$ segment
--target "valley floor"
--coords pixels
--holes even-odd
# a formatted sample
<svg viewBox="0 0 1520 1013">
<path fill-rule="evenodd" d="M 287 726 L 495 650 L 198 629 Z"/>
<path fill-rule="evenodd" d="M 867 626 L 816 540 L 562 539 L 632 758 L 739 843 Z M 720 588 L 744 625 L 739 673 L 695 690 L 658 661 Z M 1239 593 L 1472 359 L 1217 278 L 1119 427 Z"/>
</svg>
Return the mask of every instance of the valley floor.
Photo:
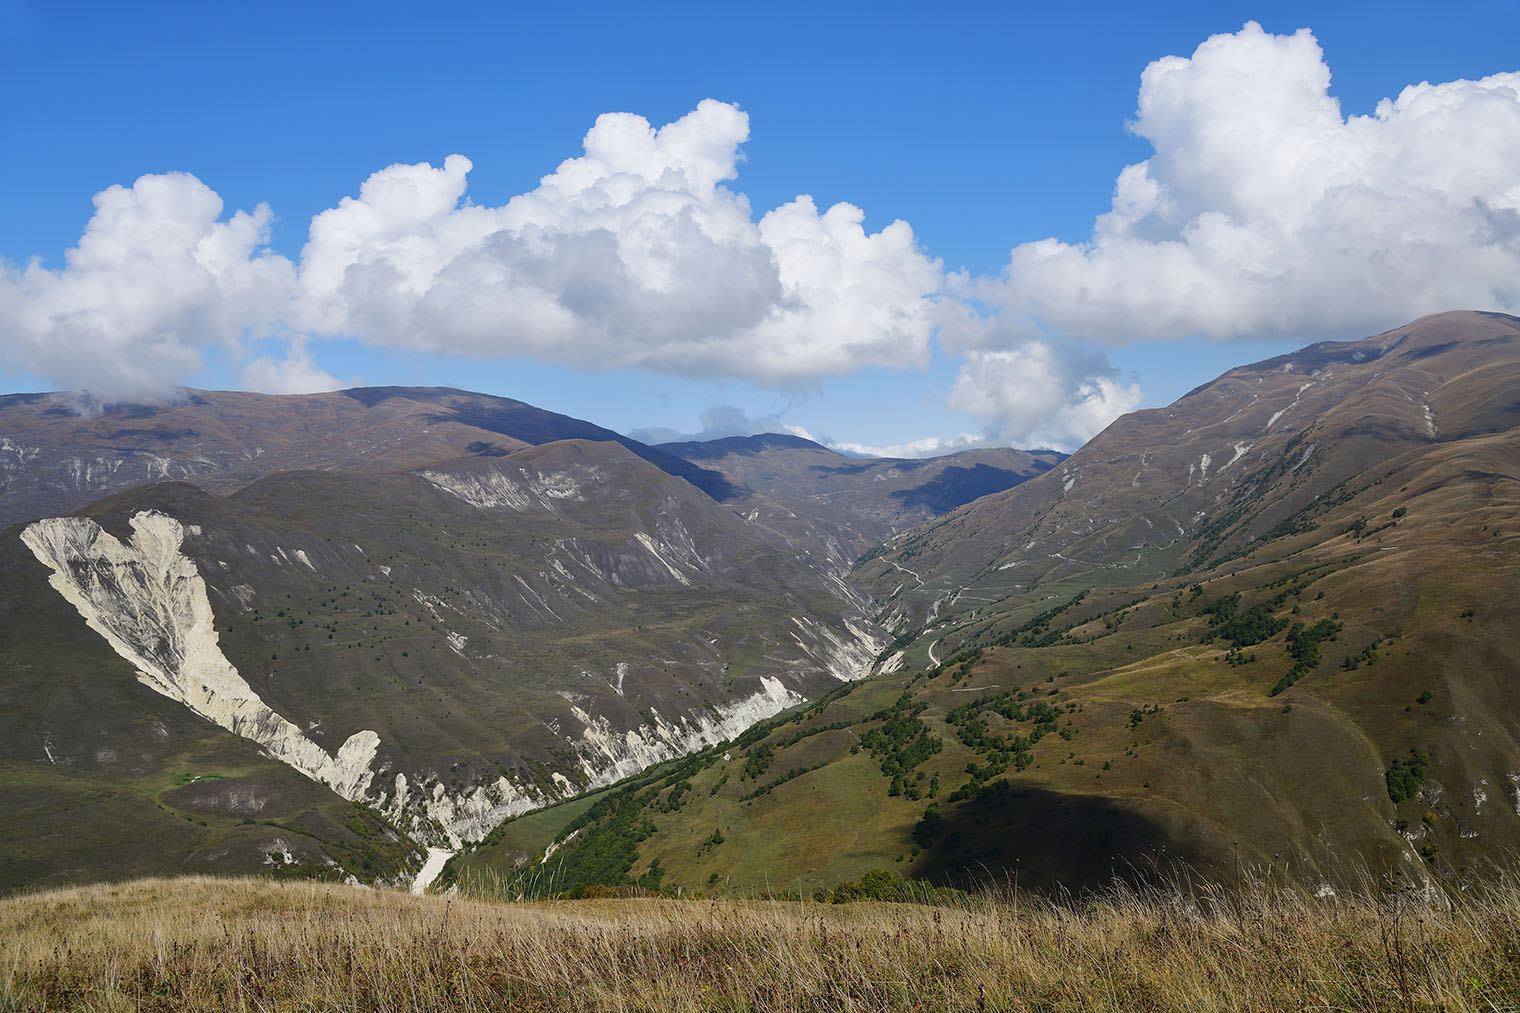
<svg viewBox="0 0 1520 1013">
<path fill-rule="evenodd" d="M 148 880 L 37 893 L 0 899 L 0 1010 L 861 1010 L 1497 1010 L 1520 1005 L 1520 884 L 1512 882 L 1452 905 L 1432 906 L 1397 897 L 1323 898 L 1260 884 L 1232 894 L 1117 893 L 1076 905 L 1025 900 L 974 900 L 957 907 L 906 904 L 642 899 L 500 904 L 306 883 L 194 878 Z"/>
</svg>

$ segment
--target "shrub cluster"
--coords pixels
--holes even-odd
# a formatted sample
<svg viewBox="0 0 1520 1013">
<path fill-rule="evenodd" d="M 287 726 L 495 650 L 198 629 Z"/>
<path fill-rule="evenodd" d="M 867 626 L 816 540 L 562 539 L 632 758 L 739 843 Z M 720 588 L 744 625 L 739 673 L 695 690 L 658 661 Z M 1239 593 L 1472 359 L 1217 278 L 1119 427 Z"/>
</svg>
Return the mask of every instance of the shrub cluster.
<svg viewBox="0 0 1520 1013">
<path fill-rule="evenodd" d="M 1423 782 L 1425 773 L 1429 765 L 1429 756 L 1416 748 L 1411 748 L 1409 759 L 1395 758 L 1385 774 L 1385 781 L 1389 797 L 1395 805 L 1402 803 L 1416 794 Z"/>
</svg>

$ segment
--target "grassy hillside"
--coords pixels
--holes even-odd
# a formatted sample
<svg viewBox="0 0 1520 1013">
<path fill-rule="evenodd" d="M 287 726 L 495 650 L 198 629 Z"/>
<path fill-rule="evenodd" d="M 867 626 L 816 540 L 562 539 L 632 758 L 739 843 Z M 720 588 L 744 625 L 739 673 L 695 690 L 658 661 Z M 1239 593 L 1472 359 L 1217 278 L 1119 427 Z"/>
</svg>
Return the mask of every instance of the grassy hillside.
<svg viewBox="0 0 1520 1013">
<path fill-rule="evenodd" d="M 538 904 L 495 904 L 315 885 L 189 879 L 140 881 L 0 900 L 0 1010 L 542 1010 L 546 1011 L 1055 1010 L 1113 1009 L 1247 1011 L 1286 1009 L 1488 1011 L 1520 1004 L 1520 964 L 1514 944 L 1520 894 L 1511 886 L 1443 909 L 1394 899 L 1321 898 L 1259 883 L 1241 894 L 1111 893 L 1079 907 L 1003 897 L 948 905 L 626 900 Z"/>
<path fill-rule="evenodd" d="M 1520 425 L 1520 410 L 1512 394 L 1520 380 L 1520 318 L 1490 313 L 1438 314 L 1359 342 L 1326 342 L 1278 358 L 1236 368 L 1167 407 L 1126 414 L 1052 471 L 905 533 L 860 564 L 854 578 L 889 606 L 885 620 L 899 632 L 909 634 L 1003 599 L 1019 602 L 1072 585 L 1118 587 L 1147 584 L 1170 574 L 1201 573 L 1256 549 L 1258 543 L 1305 530 L 1352 488 L 1367 484 L 1406 456 L 1504 434 Z"/>
<path fill-rule="evenodd" d="M 784 888 L 808 897 L 878 868 L 955 885 L 1016 877 L 1024 886 L 1076 889 L 1122 875 L 1139 880 L 1185 867 L 1227 881 L 1244 869 L 1271 869 L 1304 883 L 1342 885 L 1369 873 L 1408 883 L 1467 881 L 1491 858 L 1519 846 L 1520 706 L 1510 676 L 1520 668 L 1520 439 L 1505 434 L 1414 452 L 1360 477 L 1304 515 L 1302 526 L 1210 569 L 1133 586 L 1052 582 L 1041 594 L 987 604 L 929 628 L 907 647 L 914 668 L 867 680 L 705 754 L 648 773 L 562 820 L 562 843 L 547 860 L 488 844 L 456 861 L 455 876 L 466 891 L 561 892 L 591 882 L 745 894 Z"/>
<path fill-rule="evenodd" d="M 613 443 L 564 441 L 496 457 L 463 459 L 419 474 L 373 475 L 320 471 L 271 475 L 225 498 L 176 482 L 129 490 L 93 505 L 87 514 L 119 541 L 133 538 L 132 517 L 158 510 L 187 526 L 182 548 L 204 580 L 220 649 L 261 699 L 330 752 L 356 732 L 372 729 L 381 739 L 375 779 L 364 800 L 380 810 L 407 780 L 410 809 L 387 813 L 405 833 L 434 844 L 448 831 L 480 837 L 512 807 L 561 796 L 681 751 L 681 729 L 723 720 L 771 684 L 783 699 L 799 699 L 870 665 L 872 641 L 848 642 L 847 615 L 869 624 L 834 579 L 754 532 L 733 512 Z M 235 744 L 174 700 L 156 696 L 48 583 L 48 569 L 22 545 L 18 526 L 0 538 L 0 786 L 13 810 L 32 817 L 0 833 L 0 887 L 187 870 L 255 870 L 263 866 L 270 836 L 237 828 L 282 814 L 333 805 L 342 815 L 310 829 L 329 843 L 327 854 L 361 877 L 378 859 L 337 856 L 350 806 L 319 785 L 308 791 L 249 772 L 261 755 L 251 743 Z M 216 798 L 200 789 L 184 829 L 162 810 L 179 776 L 216 775 L 226 790 Z M 137 827 L 134 805 L 145 822 L 131 848 L 117 849 L 109 824 Z M 143 613 L 122 591 L 114 607 L 124 617 Z M 94 560 L 71 560 L 71 573 L 97 574 Z M 211 833 L 218 818 L 229 822 L 229 836 Z M 635 750 L 626 732 L 645 735 Z"/>
<path fill-rule="evenodd" d="M 260 478 L 223 497 L 175 482 L 128 490 L 87 510 L 120 539 L 137 510 L 159 509 L 189 524 L 182 548 L 206 582 L 220 646 L 260 697 L 326 749 L 370 729 L 379 737 L 370 801 L 418 839 L 478 841 L 509 812 L 603 786 L 649 763 L 737 733 L 736 740 L 501 827 L 445 873 L 469 892 L 533 895 L 622 886 L 689 892 L 829 894 L 875 870 L 952 885 L 1011 881 L 1057 891 L 1189 870 L 1225 882 L 1252 868 L 1337 887 L 1366 874 L 1411 885 L 1467 883 L 1490 858 L 1520 845 L 1520 453 L 1520 320 L 1495 314 L 1441 314 L 1357 343 L 1329 343 L 1232 371 L 1164 410 L 1132 414 L 1046 473 L 908 532 L 860 560 L 852 588 L 837 565 L 847 538 L 791 544 L 754 503 L 718 502 L 629 446 L 563 437 L 527 406 L 384 390 L 310 403 L 283 455 L 295 461 L 319 418 L 354 420 L 377 409 L 399 435 L 419 418 L 445 428 L 443 445 L 358 441 L 353 458 Z M 348 807 L 271 780 L 261 758 L 145 692 L 129 670 L 49 592 L 41 567 L 10 539 L 0 559 L 0 792 L 28 822 L 0 837 L 12 883 L 60 882 L 87 875 L 232 868 L 272 853 L 261 819 L 307 828 L 322 848 L 283 864 L 399 869 L 406 861 L 360 850 L 384 828 L 353 829 Z M 854 504 L 869 513 L 930 474 L 897 462 L 841 463 L 820 447 L 757 440 L 711 446 L 694 455 L 728 483 L 752 482 L 851 527 L 838 507 L 862 481 L 886 492 Z M 738 733 L 759 715 L 833 689 L 783 720 Z M 839 688 L 868 666 L 885 627 L 896 639 L 876 659 L 885 675 Z M 98 843 L 118 821 L 135 844 L 118 852 Z M 98 558 L 70 557 L 58 573 L 100 574 Z M 811 501 L 807 483 L 820 467 L 838 471 Z M 423 448 L 457 455 L 404 471 Z M 774 500 L 775 516 L 825 530 Z"/>
<path fill-rule="evenodd" d="M 354 876 L 367 882 L 403 880 L 417 870 L 417 846 L 370 810 L 356 806 L 262 753 L 256 746 L 167 701 L 138 682 L 130 665 L 113 654 L 46 583 L 40 568 L 17 539 L 0 539 L 0 567 L 8 576 L 0 590 L 0 809 L 0 893 L 111 877 L 261 870 L 274 875 Z"/>
</svg>

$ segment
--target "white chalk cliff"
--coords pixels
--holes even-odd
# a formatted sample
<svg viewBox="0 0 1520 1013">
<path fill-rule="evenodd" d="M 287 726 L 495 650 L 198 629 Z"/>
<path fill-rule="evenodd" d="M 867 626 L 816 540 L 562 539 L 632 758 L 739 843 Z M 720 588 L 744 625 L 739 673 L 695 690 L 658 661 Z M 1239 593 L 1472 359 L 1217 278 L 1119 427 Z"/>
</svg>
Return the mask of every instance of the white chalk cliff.
<svg viewBox="0 0 1520 1013">
<path fill-rule="evenodd" d="M 347 739 L 333 757 L 295 725 L 267 706 L 222 653 L 204 580 L 180 549 L 186 530 L 179 521 L 158 512 L 140 512 L 130 519 L 134 534 L 125 544 L 87 517 L 42 519 L 28 526 L 20 536 L 39 561 L 53 570 L 48 582 L 77 609 L 88 625 L 106 639 L 117 653 L 136 667 L 138 681 L 233 733 L 258 743 L 269 755 L 353 801 L 365 796 L 374 775 L 371 766 L 381 739 L 373 730 L 359 731 Z"/>
<path fill-rule="evenodd" d="M 586 790 L 607 786 L 657 763 L 708 747 L 735 736 L 757 722 L 774 716 L 787 708 L 804 702 L 804 697 L 787 688 L 779 679 L 764 677 L 759 692 L 714 709 L 713 713 L 680 718 L 674 723 L 658 713 L 651 713 L 649 726 L 624 732 L 616 731 L 605 717 L 590 714 L 578 706 L 571 711 L 587 728 L 580 744 L 582 773 L 587 777 Z"/>
<path fill-rule="evenodd" d="M 436 771 L 415 770 L 376 777 L 380 737 L 371 730 L 356 732 L 332 755 L 259 697 L 221 650 L 205 579 L 182 550 L 184 539 L 200 530 L 154 510 L 131 516 L 132 537 L 123 542 L 86 516 L 43 519 L 24 528 L 21 538 L 38 560 L 52 571 L 48 581 L 135 671 L 141 683 L 235 734 L 256 742 L 266 753 L 349 800 L 369 802 L 419 840 L 458 849 L 464 841 L 479 840 L 503 820 L 556 801 L 538 786 L 503 776 L 450 793 Z M 730 739 L 748 727 L 804 700 L 778 677 L 765 676 L 754 694 L 673 718 L 651 710 L 644 724 L 623 732 L 572 697 L 571 712 L 583 728 L 563 737 L 579 769 L 576 784 L 562 771 L 553 772 L 558 797 L 611 784 L 646 767 Z M 810 620 L 797 619 L 797 632 L 808 636 L 815 659 L 784 662 L 784 669 L 815 664 L 842 681 L 868 674 L 877 644 L 868 631 L 846 625 L 849 637 Z"/>
</svg>

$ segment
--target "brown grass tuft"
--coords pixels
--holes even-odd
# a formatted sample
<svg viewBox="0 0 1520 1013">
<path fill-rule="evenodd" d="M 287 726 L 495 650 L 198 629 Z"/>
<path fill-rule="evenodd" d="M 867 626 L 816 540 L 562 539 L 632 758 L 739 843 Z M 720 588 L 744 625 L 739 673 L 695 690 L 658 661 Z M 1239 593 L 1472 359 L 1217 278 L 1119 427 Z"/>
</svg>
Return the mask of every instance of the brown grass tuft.
<svg viewBox="0 0 1520 1013">
<path fill-rule="evenodd" d="M 1509 884 L 1451 905 L 1418 904 L 1406 898 L 1318 899 L 1293 890 L 1259 885 L 1229 894 L 1118 890 L 1101 899 L 1062 905 L 1041 901 L 985 900 L 950 908 L 913 905 L 643 900 L 500 904 L 314 884 L 196 878 L 149 880 L 30 894 L 0 901 L 0 1010 L 720 1010 L 1096 1010 L 1201 1011 L 1326 1010 L 1469 1011 L 1520 1008 L 1520 886 Z"/>
</svg>

